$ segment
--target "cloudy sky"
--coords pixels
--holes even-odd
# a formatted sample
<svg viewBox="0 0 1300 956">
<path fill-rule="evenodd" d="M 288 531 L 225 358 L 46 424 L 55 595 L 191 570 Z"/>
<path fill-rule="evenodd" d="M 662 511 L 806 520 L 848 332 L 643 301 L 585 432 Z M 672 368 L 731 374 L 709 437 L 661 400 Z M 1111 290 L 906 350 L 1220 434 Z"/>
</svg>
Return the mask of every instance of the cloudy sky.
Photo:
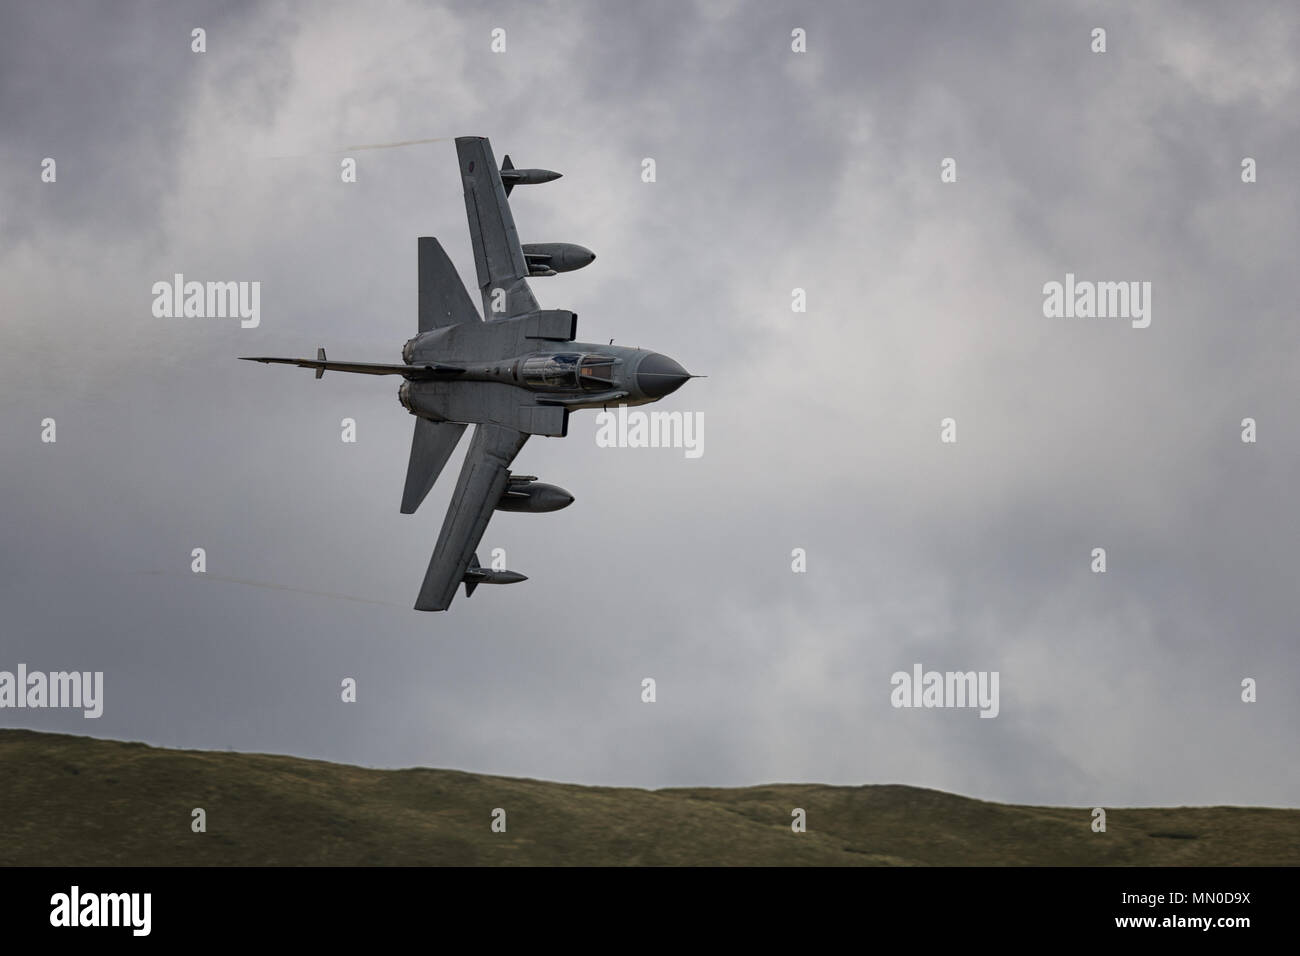
<svg viewBox="0 0 1300 956">
<path fill-rule="evenodd" d="M 189 747 L 282 752 L 379 767 L 422 765 L 604 785 L 742 785 L 776 781 L 919 784 L 997 800 L 1081 805 L 1300 804 L 1295 475 L 1300 464 L 1295 271 L 1300 246 L 1298 12 L 1291 4 L 671 3 L 31 4 L 0 7 L 0 506 L 0 669 L 105 671 L 105 715 L 0 710 L 0 724 Z M 542 306 L 579 312 L 579 338 L 656 348 L 702 374 L 657 407 L 704 415 L 704 451 L 597 447 L 595 413 L 575 414 L 568 438 L 530 440 L 515 469 L 567 487 L 578 501 L 555 515 L 498 514 L 482 542 L 531 580 L 460 597 L 445 615 L 411 611 L 454 481 L 459 453 L 417 516 L 398 514 L 412 424 L 391 380 L 238 363 L 236 355 L 314 355 L 391 363 L 416 325 L 416 237 L 436 234 L 472 286 L 473 268 L 452 136 L 489 135 L 498 156 L 565 174 L 511 198 L 524 241 L 577 241 L 599 254 L 589 269 L 532 283 Z M 891 707 L 891 674 L 913 667 L 1000 672 L 1000 715 Z M 180 272 L 190 279 L 260 281 L 261 322 L 153 317 L 151 285 Z M 1043 283 L 1078 278 L 1152 283 L 1151 323 L 1043 317 Z M 343 146 L 430 138 L 430 145 L 338 153 Z M 341 156 L 358 158 L 358 183 L 340 182 Z M 193 548 L 207 549 L 208 576 L 189 573 Z M 957 443 L 940 443 L 940 419 L 956 419 Z M 358 680 L 358 702 L 339 701 L 344 677 Z M 340 441 L 342 418 L 357 420 L 358 442 Z M 1091 52 L 1093 27 L 1107 29 L 1107 53 Z M 1242 679 L 1258 680 L 1258 702 L 1242 703 Z M 1244 417 L 1258 421 L 1258 442 L 1240 441 Z M 944 157 L 956 159 L 957 182 L 939 182 Z M 192 28 L 206 29 L 207 53 L 191 52 Z M 793 28 L 807 30 L 807 53 L 791 52 Z M 1107 549 L 1107 573 L 1090 571 L 1095 547 Z M 42 158 L 56 159 L 57 182 L 41 182 Z M 1242 183 L 1242 158 L 1256 160 L 1258 182 Z M 41 442 L 42 419 L 56 419 L 57 442 Z M 791 571 L 792 549 L 806 549 L 807 573 Z M 807 312 L 791 311 L 792 289 L 806 289 Z M 657 702 L 641 702 L 644 677 L 657 681 Z"/>
</svg>

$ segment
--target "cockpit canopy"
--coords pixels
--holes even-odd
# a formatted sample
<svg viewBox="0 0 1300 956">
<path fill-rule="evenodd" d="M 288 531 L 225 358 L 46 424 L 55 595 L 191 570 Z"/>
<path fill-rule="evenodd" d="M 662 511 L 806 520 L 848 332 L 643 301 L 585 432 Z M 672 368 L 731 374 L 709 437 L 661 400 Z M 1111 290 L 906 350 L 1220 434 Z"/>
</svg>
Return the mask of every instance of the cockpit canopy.
<svg viewBox="0 0 1300 956">
<path fill-rule="evenodd" d="M 522 361 L 520 371 L 521 379 L 530 387 L 563 390 L 575 390 L 580 388 L 590 391 L 603 391 L 613 387 L 613 359 L 608 355 L 573 353 L 555 353 L 529 356 Z"/>
</svg>

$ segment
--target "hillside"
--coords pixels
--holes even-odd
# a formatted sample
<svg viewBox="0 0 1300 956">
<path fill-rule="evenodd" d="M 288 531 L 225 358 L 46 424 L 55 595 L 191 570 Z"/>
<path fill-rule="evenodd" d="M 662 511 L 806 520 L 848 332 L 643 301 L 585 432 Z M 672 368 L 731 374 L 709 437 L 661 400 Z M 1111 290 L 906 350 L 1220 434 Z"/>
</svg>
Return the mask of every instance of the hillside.
<svg viewBox="0 0 1300 956">
<path fill-rule="evenodd" d="M 1108 810 L 1108 833 L 1092 833 L 1090 809 L 1004 805 L 906 786 L 773 785 L 734 789 L 641 789 L 590 787 L 431 769 L 373 770 L 287 756 L 158 749 L 143 744 L 0 729 L 0 865 L 1031 865 L 1300 865 L 1300 810 L 1229 807 Z M 808 833 L 791 833 L 791 809 L 807 811 Z M 497 807 L 507 810 L 507 833 L 491 832 L 491 813 Z M 191 810 L 206 809 L 207 833 L 191 833 Z"/>
</svg>

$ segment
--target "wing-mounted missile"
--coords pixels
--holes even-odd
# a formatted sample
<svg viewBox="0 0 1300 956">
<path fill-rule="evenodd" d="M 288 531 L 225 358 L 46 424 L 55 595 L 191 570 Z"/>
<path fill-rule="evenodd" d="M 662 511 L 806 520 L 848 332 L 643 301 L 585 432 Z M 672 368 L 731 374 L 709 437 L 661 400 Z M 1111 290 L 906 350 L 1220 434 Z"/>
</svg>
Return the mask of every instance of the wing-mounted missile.
<svg viewBox="0 0 1300 956">
<path fill-rule="evenodd" d="M 557 486 L 539 482 L 535 476 L 512 475 L 507 478 L 507 485 L 495 510 L 518 512 L 542 513 L 555 511 L 565 508 L 574 501 L 574 497 L 566 490 Z"/>
<path fill-rule="evenodd" d="M 583 246 L 571 243 L 535 243 L 521 245 L 529 270 L 530 276 L 550 276 L 562 272 L 574 271 L 590 264 L 595 258 L 595 254 Z"/>
<path fill-rule="evenodd" d="M 516 168 L 507 154 L 503 159 L 500 175 L 507 197 L 515 185 L 530 184 L 539 184 L 552 181 L 562 177 L 561 173 L 551 170 L 535 168 Z"/>
<path fill-rule="evenodd" d="M 520 573 L 507 570 L 495 570 L 482 568 L 475 553 L 462 579 L 466 587 L 466 596 L 470 597 L 479 584 L 507 584 L 516 583 L 527 580 L 526 576 Z"/>
</svg>

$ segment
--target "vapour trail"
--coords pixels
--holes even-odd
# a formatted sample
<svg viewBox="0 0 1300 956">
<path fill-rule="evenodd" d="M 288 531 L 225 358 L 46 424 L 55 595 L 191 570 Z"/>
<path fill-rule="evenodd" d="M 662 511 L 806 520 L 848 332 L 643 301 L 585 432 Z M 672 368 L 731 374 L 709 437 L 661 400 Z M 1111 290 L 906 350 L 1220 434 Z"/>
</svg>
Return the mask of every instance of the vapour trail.
<svg viewBox="0 0 1300 956">
<path fill-rule="evenodd" d="M 141 571 L 135 573 L 150 575 L 183 575 L 189 577 L 197 577 L 261 588 L 293 592 L 310 595 L 384 606 L 405 608 L 405 605 L 333 592 L 319 591 L 266 582 L 261 582 L 218 575 L 207 572 L 198 574 L 182 572 L 154 571 Z"/>
<path fill-rule="evenodd" d="M 299 154 L 294 154 L 268 157 L 272 159 L 304 158 L 308 157 L 366 150 L 374 150 L 404 147 L 414 145 L 427 144 L 452 141 L 452 137 L 440 137 L 372 144 L 357 144 L 331 149 Z"/>
</svg>

